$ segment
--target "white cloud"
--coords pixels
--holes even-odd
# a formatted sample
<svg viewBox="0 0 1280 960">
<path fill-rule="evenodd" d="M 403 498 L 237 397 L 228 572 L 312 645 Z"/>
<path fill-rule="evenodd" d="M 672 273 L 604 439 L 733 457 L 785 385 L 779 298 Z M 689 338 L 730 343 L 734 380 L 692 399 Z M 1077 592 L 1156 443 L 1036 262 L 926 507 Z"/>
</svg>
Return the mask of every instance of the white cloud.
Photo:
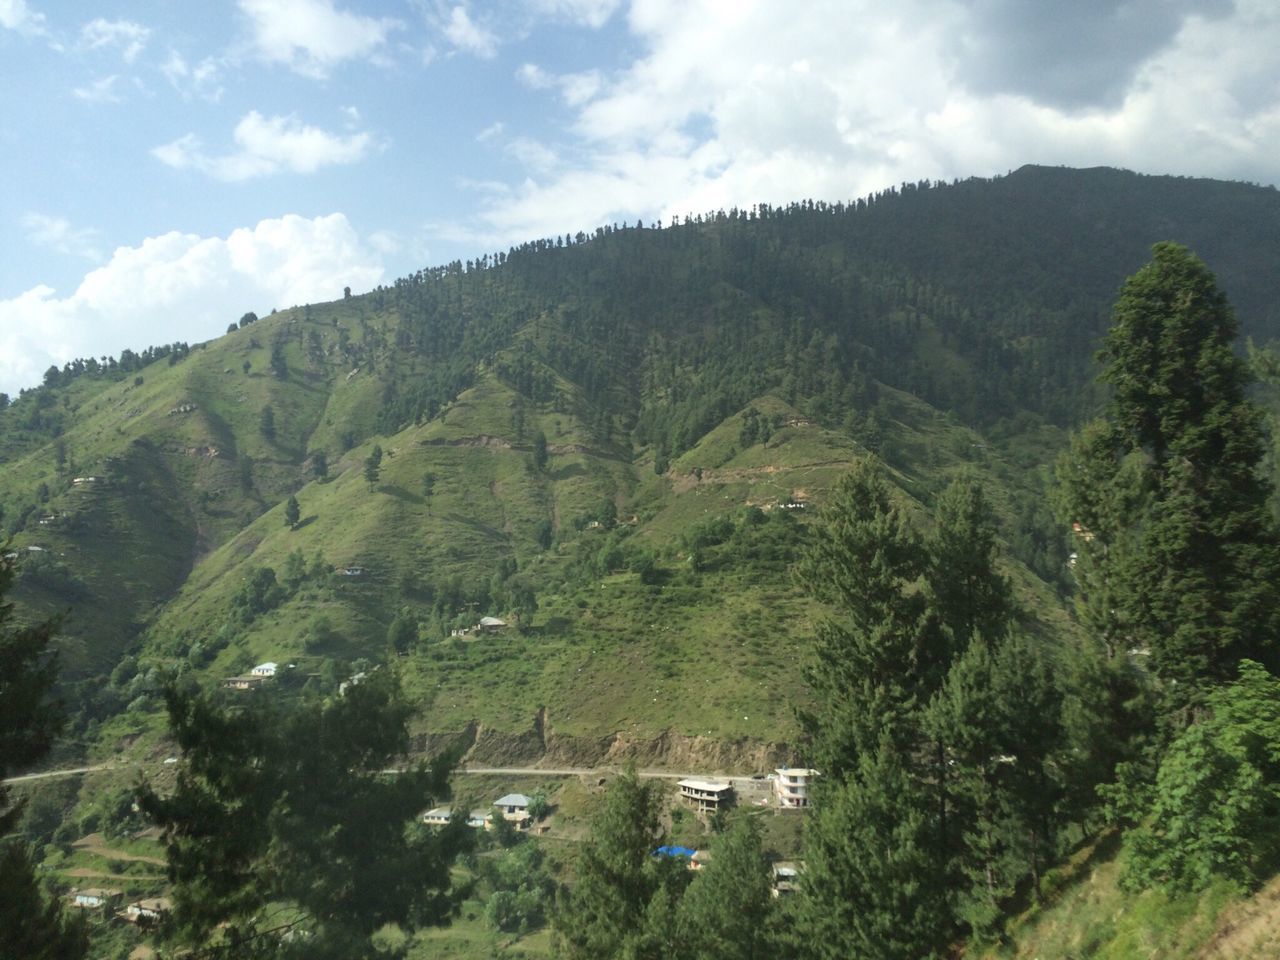
<svg viewBox="0 0 1280 960">
<path fill-rule="evenodd" d="M 159 67 L 162 73 L 171 85 L 185 99 L 199 98 L 212 102 L 220 101 L 224 89 L 221 83 L 221 69 L 217 61 L 210 57 L 206 57 L 196 64 L 188 64 L 184 57 L 176 51 L 170 51 L 169 58 Z"/>
<path fill-rule="evenodd" d="M 1018 4 L 1011 0 L 811 0 L 801 6 L 715 0 L 632 0 L 626 21 L 639 55 L 618 70 L 559 75 L 529 63 L 517 70 L 518 79 L 532 89 L 552 92 L 574 110 L 573 124 L 561 141 L 539 152 L 526 138 L 515 154 L 527 164 L 524 176 L 504 185 L 473 186 L 482 212 L 471 222 L 440 227 L 441 234 L 498 244 L 618 221 L 801 198 L 850 199 L 898 182 L 995 174 L 1028 163 L 1122 166 L 1140 170 L 1280 182 L 1280 7 L 1270 0 L 1193 4 L 1175 0 L 1157 10 L 1149 0 L 1098 0 L 1082 27 L 1090 37 L 1120 23 L 1125 36 L 1078 57 L 1063 55 L 1044 65 L 1057 73 L 1018 81 L 1022 54 L 1005 48 L 1015 42 L 1052 51 L 1055 36 L 1073 23 L 1070 6 Z M 1149 8 L 1158 14 L 1147 27 L 1137 15 Z M 1014 24 L 1001 14 L 1014 6 L 1022 10 Z M 1073 77 L 1069 70 L 1099 71 L 1106 75 Z M 1001 63 L 976 62 L 1002 53 Z"/>
<path fill-rule="evenodd" d="M 535 12 L 556 17 L 575 23 L 598 29 L 608 21 L 620 4 L 620 0 L 530 0 L 530 5 Z"/>
<path fill-rule="evenodd" d="M 373 18 L 337 9 L 332 0 L 239 0 L 239 8 L 249 19 L 257 51 L 266 61 L 282 63 L 303 75 L 319 79 L 326 77 L 333 68 L 347 61 L 366 59 L 377 56 L 392 31 L 403 25 L 394 18 Z"/>
<path fill-rule="evenodd" d="M 10 393 L 37 384 L 49 364 L 60 365 L 76 357 L 97 356 L 178 340 L 197 341 L 214 337 L 249 309 L 263 314 L 272 308 L 335 299 L 346 285 L 363 292 L 382 282 L 384 271 L 379 255 L 362 242 L 344 215 L 337 213 L 312 219 L 292 215 L 260 221 L 255 227 L 235 230 L 226 239 L 173 232 L 116 250 L 107 264 L 89 273 L 71 295 L 62 298 L 43 284 L 0 303 L 0 389 Z"/>
<path fill-rule="evenodd" d="M 458 5 L 452 8 L 443 29 L 446 37 L 456 48 L 485 59 L 491 58 L 497 53 L 498 39 L 495 33 L 471 19 L 466 7 Z"/>
<path fill-rule="evenodd" d="M 374 145 L 372 137 L 367 131 L 346 136 L 336 135 L 303 123 L 294 116 L 265 118 L 256 111 L 251 111 L 238 123 L 233 136 L 238 149 L 233 153 L 215 156 L 207 153 L 200 139 L 191 133 L 153 149 L 151 154 L 167 165 L 179 169 L 194 169 L 219 180 L 235 182 L 273 174 L 278 172 L 311 173 L 325 166 L 354 163 L 363 159 Z"/>
<path fill-rule="evenodd" d="M 504 122 L 497 121 L 483 129 L 477 134 L 475 138 L 477 142 L 486 142 L 501 135 L 505 128 Z"/>
<path fill-rule="evenodd" d="M 22 217 L 21 224 L 26 229 L 28 238 L 35 245 L 61 253 L 96 261 L 101 259 L 100 245 L 101 241 L 99 232 L 90 228 L 76 228 L 68 220 L 49 216 L 35 212 L 30 212 Z"/>
<path fill-rule="evenodd" d="M 118 103 L 123 99 L 115 89 L 115 85 L 118 78 L 116 75 L 106 75 L 80 87 L 73 88 L 72 94 L 82 100 L 92 103 Z"/>
<path fill-rule="evenodd" d="M 45 35 L 45 14 L 34 11 L 22 0 L 0 0 L 0 27 L 31 35 Z"/>
<path fill-rule="evenodd" d="M 109 21 L 103 18 L 96 18 L 83 26 L 81 32 L 81 45 L 88 49 L 100 49 L 110 47 L 118 47 L 125 62 L 131 64 L 145 48 L 150 36 L 151 31 L 143 25 L 127 20 Z"/>
<path fill-rule="evenodd" d="M 598 70 L 592 70 L 575 73 L 561 74 L 551 74 L 536 64 L 524 63 L 516 72 L 517 79 L 534 90 L 555 89 L 559 91 L 565 103 L 572 107 L 578 107 L 595 97 L 604 85 L 604 78 Z"/>
</svg>

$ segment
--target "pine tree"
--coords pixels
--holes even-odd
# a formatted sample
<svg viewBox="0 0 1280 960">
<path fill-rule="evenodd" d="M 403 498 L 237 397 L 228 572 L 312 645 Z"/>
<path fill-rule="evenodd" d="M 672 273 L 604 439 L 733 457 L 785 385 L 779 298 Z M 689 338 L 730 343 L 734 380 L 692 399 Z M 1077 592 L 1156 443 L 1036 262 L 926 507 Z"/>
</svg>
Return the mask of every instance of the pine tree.
<svg viewBox="0 0 1280 960">
<path fill-rule="evenodd" d="M 595 960 L 602 957 L 660 957 L 654 938 L 661 938 L 662 928 L 656 921 L 659 916 L 674 930 L 673 893 L 660 891 L 684 879 L 669 870 L 670 861 L 652 856 L 654 850 L 664 842 L 659 820 L 660 798 L 653 784 L 642 782 L 631 768 L 613 781 L 592 821 L 590 838 L 582 847 L 573 884 L 562 897 L 554 916 L 556 935 L 565 956 L 571 960 Z M 681 874 L 688 874 L 682 864 L 675 864 Z"/>
<path fill-rule="evenodd" d="M 679 922 L 681 956 L 694 960 L 763 960 L 776 954 L 769 938 L 773 900 L 769 870 L 762 849 L 760 828 L 756 819 L 740 817 L 733 820 L 728 829 L 713 846 L 710 862 L 700 870 L 680 903 Z"/>
<path fill-rule="evenodd" d="M 300 519 L 300 506 L 296 496 L 290 495 L 286 503 L 285 520 L 286 525 L 291 529 L 296 527 Z"/>
<path fill-rule="evenodd" d="M 364 478 L 371 488 L 377 485 L 380 479 L 380 471 L 383 454 L 381 446 L 376 444 L 364 462 L 363 474 Z"/>
<path fill-rule="evenodd" d="M 1105 593 L 1115 636 L 1107 641 L 1150 652 L 1151 668 L 1164 683 L 1164 694 L 1171 708 L 1199 703 L 1210 685 L 1231 679 L 1241 658 L 1257 659 L 1273 669 L 1280 665 L 1280 537 L 1267 505 L 1271 488 L 1258 469 L 1264 450 L 1261 416 L 1244 394 L 1250 378 L 1246 363 L 1231 351 L 1238 326 L 1208 267 L 1183 247 L 1163 242 L 1154 247 L 1152 261 L 1127 281 L 1115 308 L 1113 326 L 1100 357 L 1106 365 L 1102 379 L 1113 387 L 1107 425 L 1093 428 L 1062 465 L 1065 509 L 1072 512 L 1089 566 L 1082 587 Z"/>
<path fill-rule="evenodd" d="M 143 809 L 164 831 L 175 910 L 171 935 L 179 946 L 202 946 L 214 938 L 229 956 L 336 958 L 373 956 L 369 937 L 388 922 L 410 927 L 444 923 L 451 911 L 449 865 L 469 841 L 463 824 L 436 833 L 413 823 L 422 807 L 448 795 L 449 763 L 420 764 L 389 778 L 382 772 L 405 759 L 409 745 L 407 707 L 394 670 L 383 668 L 339 698 L 285 704 L 272 697 L 254 697 L 226 707 L 214 696 L 171 688 L 166 693 L 172 733 L 183 754 L 175 789 L 163 796 L 146 786 L 138 798 Z"/>
<path fill-rule="evenodd" d="M 870 460 L 860 462 L 837 485 L 810 550 L 798 567 L 797 579 L 810 595 L 830 605 L 831 615 L 819 623 L 815 638 L 815 657 L 807 674 L 816 707 L 800 717 L 811 742 L 812 760 L 828 779 L 837 780 L 856 767 L 859 754 L 877 751 L 883 731 L 890 730 L 900 745 L 910 743 L 913 711 L 921 704 L 920 678 L 934 673 L 924 625 L 926 601 L 916 584 L 926 565 L 921 541 L 892 499 L 879 467 Z"/>
<path fill-rule="evenodd" d="M 62 724 L 62 710 L 51 694 L 57 675 L 57 661 L 50 648 L 59 621 L 48 620 L 28 625 L 17 624 L 12 602 L 5 599 L 14 577 L 12 560 L 0 558 L 0 956 L 41 960 L 74 960 L 85 955 L 87 943 L 82 925 L 65 917 L 57 901 L 46 898 L 37 882 L 32 854 L 22 841 L 4 837 L 14 828 L 22 814 L 23 803 L 11 804 L 3 780 L 13 769 L 31 765 L 47 754 Z"/>
<path fill-rule="evenodd" d="M 934 849 L 936 827 L 931 796 L 912 774 L 903 755 L 886 730 L 876 750 L 859 754 L 856 766 L 841 783 L 821 782 L 805 832 L 805 866 L 797 916 L 812 956 L 824 960 L 924 960 L 942 955 L 953 926 L 945 897 L 945 876 L 937 867 Z"/>
</svg>

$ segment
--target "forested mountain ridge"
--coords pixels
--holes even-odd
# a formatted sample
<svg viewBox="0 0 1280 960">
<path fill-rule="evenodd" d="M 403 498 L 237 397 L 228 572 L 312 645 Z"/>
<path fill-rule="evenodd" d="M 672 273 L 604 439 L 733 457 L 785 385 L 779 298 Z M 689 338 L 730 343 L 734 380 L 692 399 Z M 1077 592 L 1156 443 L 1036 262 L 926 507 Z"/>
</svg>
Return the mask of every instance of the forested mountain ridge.
<svg viewBox="0 0 1280 960">
<path fill-rule="evenodd" d="M 797 640 L 807 634 L 810 609 L 789 583 L 788 565 L 805 527 L 795 503 L 814 504 L 858 455 L 880 453 L 909 497 L 926 503 L 957 469 L 977 470 L 991 486 L 1015 572 L 1044 631 L 1066 628 L 1054 591 L 1068 589 L 1067 544 L 1043 505 L 1042 473 L 1068 426 L 1097 409 L 1092 360 L 1120 282 L 1162 238 L 1194 247 L 1218 273 L 1248 335 L 1263 343 L 1279 335 L 1280 193 L 1242 184 L 1030 167 L 991 181 L 909 185 L 842 206 L 813 203 L 715 212 L 664 225 L 600 229 L 421 272 L 364 295 L 247 318 L 218 340 L 66 365 L 0 412 L 0 507 L 23 567 L 16 596 L 37 613 L 72 608 L 63 636 L 69 677 L 85 679 L 86 723 L 104 720 L 131 702 L 142 714 L 165 669 L 224 676 L 257 659 L 305 657 L 312 674 L 382 659 L 393 627 L 403 649 L 418 649 L 427 731 L 481 725 L 532 733 L 538 706 L 573 737 L 661 737 L 662 733 L 767 743 L 791 738 Z M 441 642 L 483 612 L 507 616 L 528 639 L 504 652 Z M 286 500 L 293 495 L 301 515 L 286 527 Z M 619 680 L 617 657 L 632 665 L 631 683 Z M 721 664 L 708 691 L 705 662 Z"/>
</svg>

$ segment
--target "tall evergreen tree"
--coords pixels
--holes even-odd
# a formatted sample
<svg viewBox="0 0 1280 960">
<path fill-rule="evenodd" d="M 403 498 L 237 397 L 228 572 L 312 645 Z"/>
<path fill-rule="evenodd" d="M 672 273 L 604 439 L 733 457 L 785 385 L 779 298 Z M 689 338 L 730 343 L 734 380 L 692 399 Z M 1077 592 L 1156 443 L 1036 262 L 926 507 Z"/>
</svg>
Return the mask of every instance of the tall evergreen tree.
<svg viewBox="0 0 1280 960">
<path fill-rule="evenodd" d="M 942 956 L 953 925 L 945 896 L 946 877 L 938 868 L 934 851 L 936 828 L 932 796 L 921 784 L 886 730 L 874 751 L 860 753 L 855 766 L 841 782 L 821 781 L 805 831 L 805 862 L 798 918 L 812 956 L 824 960 L 922 960 Z"/>
<path fill-rule="evenodd" d="M 3 780 L 12 770 L 34 763 L 47 754 L 62 724 L 62 712 L 51 694 L 57 675 L 56 660 L 50 649 L 58 620 L 50 620 L 24 625 L 17 622 L 12 602 L 6 599 L 14 574 L 13 561 L 0 557 L 0 956 L 38 960 L 75 960 L 85 954 L 87 945 L 82 925 L 65 917 L 56 900 L 46 898 L 37 881 L 31 852 L 23 841 L 7 837 L 22 815 L 23 803 L 11 803 Z"/>
<path fill-rule="evenodd" d="M 1146 651 L 1171 709 L 1200 703 L 1209 685 L 1229 680 L 1243 657 L 1280 667 L 1280 537 L 1267 504 L 1271 488 L 1258 469 L 1264 450 L 1261 416 L 1244 394 L 1250 378 L 1246 363 L 1231 351 L 1237 323 L 1209 268 L 1185 248 L 1168 242 L 1153 247 L 1153 260 L 1127 281 L 1114 310 L 1114 323 L 1100 356 L 1106 365 L 1101 378 L 1113 388 L 1107 425 L 1091 428 L 1060 467 L 1065 513 L 1078 526 L 1084 590 L 1107 595 L 1102 603 L 1086 595 L 1085 607 L 1114 610 L 1099 617 L 1119 634 L 1107 642 Z"/>
<path fill-rule="evenodd" d="M 631 768 L 612 783 L 592 820 L 590 839 L 582 846 L 574 882 L 561 898 L 554 918 L 556 934 L 564 955 L 571 960 L 592 960 L 603 957 L 632 958 L 663 957 L 662 942 L 675 928 L 676 891 L 667 888 L 683 883 L 684 864 L 675 864 L 680 873 L 671 872 L 671 861 L 653 857 L 654 850 L 664 842 L 659 818 L 660 798 L 653 784 L 642 782 Z"/>
<path fill-rule="evenodd" d="M 369 938 L 388 922 L 409 928 L 445 922 L 452 910 L 449 865 L 468 840 L 463 824 L 436 833 L 413 823 L 423 806 L 448 795 L 449 762 L 417 766 L 389 778 L 382 771 L 404 760 L 409 746 L 406 705 L 394 670 L 382 669 L 334 700 L 307 699 L 293 706 L 262 696 L 224 706 L 215 696 L 170 689 L 167 693 L 171 730 L 184 755 L 174 791 L 162 796 L 147 786 L 140 795 L 141 807 L 163 828 L 175 907 L 171 937 L 181 947 L 202 946 L 214 938 L 227 955 L 278 958 L 361 958 L 379 956 Z"/>
<path fill-rule="evenodd" d="M 681 955 L 689 960 L 761 960 L 775 956 L 775 948 L 770 939 L 773 900 L 769 870 L 762 849 L 760 827 L 754 818 L 738 817 L 712 847 L 712 859 L 697 875 L 680 903 L 679 924 Z"/>
<path fill-rule="evenodd" d="M 818 624 L 814 643 L 815 653 L 808 675 L 816 707 L 800 717 L 811 742 L 812 761 L 833 782 L 856 768 L 858 755 L 877 751 L 885 729 L 903 746 L 910 742 L 913 712 L 921 705 L 921 678 L 936 673 L 924 625 L 926 601 L 916 584 L 926 565 L 921 541 L 891 497 L 887 483 L 875 461 L 863 460 L 838 482 L 811 548 L 798 567 L 797 578 L 809 594 L 829 605 L 831 614 Z"/>
</svg>

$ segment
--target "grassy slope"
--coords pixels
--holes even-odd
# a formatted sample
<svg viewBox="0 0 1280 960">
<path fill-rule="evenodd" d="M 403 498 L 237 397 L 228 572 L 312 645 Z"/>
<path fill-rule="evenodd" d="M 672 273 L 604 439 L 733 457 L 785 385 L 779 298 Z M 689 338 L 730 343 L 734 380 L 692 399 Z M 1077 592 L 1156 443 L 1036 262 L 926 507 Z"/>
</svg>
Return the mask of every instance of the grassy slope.
<svg viewBox="0 0 1280 960">
<path fill-rule="evenodd" d="M 1079 851 L 1046 877 L 1047 904 L 1029 909 L 1013 921 L 1009 945 L 971 953 L 982 960 L 1130 960 L 1135 957 L 1165 960 L 1259 960 L 1276 956 L 1280 946 L 1280 877 L 1250 897 L 1220 883 L 1199 894 L 1170 895 L 1156 890 L 1133 892 L 1121 889 L 1118 883 L 1123 867 L 1124 851 L 1113 835 Z"/>
</svg>

